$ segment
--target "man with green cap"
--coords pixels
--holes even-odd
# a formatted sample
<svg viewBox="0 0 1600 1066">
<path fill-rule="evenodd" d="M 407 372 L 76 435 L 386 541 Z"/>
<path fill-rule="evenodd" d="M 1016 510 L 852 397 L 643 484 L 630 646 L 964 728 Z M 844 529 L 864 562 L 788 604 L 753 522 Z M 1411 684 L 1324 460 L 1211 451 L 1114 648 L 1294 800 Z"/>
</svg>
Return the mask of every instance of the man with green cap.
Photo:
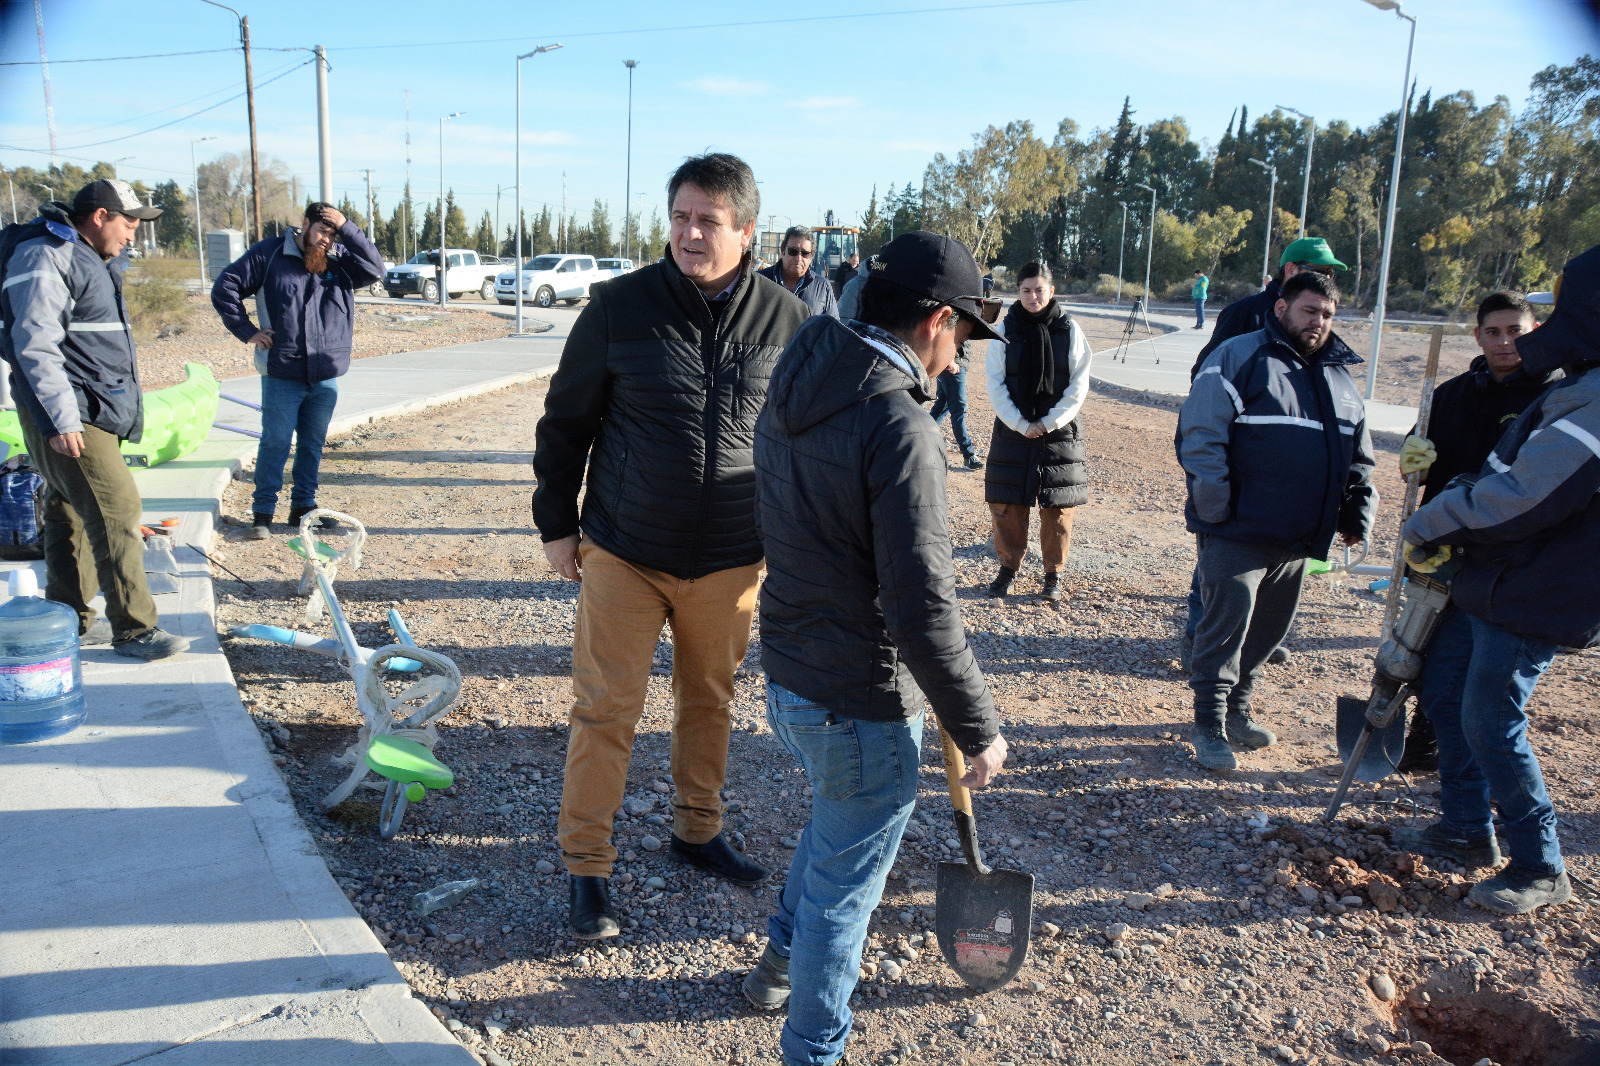
<svg viewBox="0 0 1600 1066">
<path fill-rule="evenodd" d="M 1212 337 L 1200 351 L 1191 370 L 1192 382 L 1211 352 L 1229 339 L 1261 330 L 1275 314 L 1274 308 L 1283 295 L 1282 286 L 1298 273 L 1308 270 L 1328 276 L 1347 267 L 1335 257 L 1325 239 L 1305 237 L 1290 243 L 1281 254 L 1278 274 L 1269 279 L 1262 292 L 1231 303 L 1218 314 Z M 1199 580 L 1197 571 L 1188 598 L 1188 614 L 1185 632 L 1180 642 L 1180 664 L 1185 671 L 1189 671 L 1192 646 L 1202 613 Z M 1289 655 L 1284 647 L 1272 650 L 1269 661 L 1275 663 L 1287 662 Z"/>
<path fill-rule="evenodd" d="M 1282 294 L 1282 284 L 1303 270 L 1311 270 L 1331 277 L 1334 269 L 1345 270 L 1346 266 L 1335 257 L 1325 239 L 1305 237 L 1290 243 L 1280 257 L 1279 270 L 1261 292 L 1231 303 L 1218 314 L 1212 337 L 1201 350 L 1191 371 L 1191 381 L 1214 349 L 1231 338 L 1263 329 Z"/>
</svg>

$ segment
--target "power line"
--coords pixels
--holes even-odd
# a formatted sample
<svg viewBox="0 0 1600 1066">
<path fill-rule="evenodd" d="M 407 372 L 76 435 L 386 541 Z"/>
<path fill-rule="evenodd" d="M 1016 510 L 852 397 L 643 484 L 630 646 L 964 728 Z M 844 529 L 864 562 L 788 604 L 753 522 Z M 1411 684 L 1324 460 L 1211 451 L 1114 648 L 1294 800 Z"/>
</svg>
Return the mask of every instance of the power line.
<svg viewBox="0 0 1600 1066">
<path fill-rule="evenodd" d="M 741 28 L 912 15 L 975 11 L 971 3 L 961 5 L 774 19 L 578 32 L 550 32 L 538 37 L 508 38 L 504 37 L 338 47 L 337 51 L 344 52 L 484 44 L 500 44 L 516 41 L 542 40 L 557 37 L 565 39 L 606 37 L 636 34 L 695 31 L 714 29 Z M 1014 2 L 984 5 L 976 10 L 986 12 L 1004 9 L 1049 6 L 1087 2 L 1087 0 L 1014 0 Z"/>
<path fill-rule="evenodd" d="M 246 94 L 242 92 L 196 111 L 164 123 L 133 133 L 96 142 L 70 146 L 63 150 L 77 150 L 114 143 L 164 129 L 213 110 L 226 104 L 243 98 Z M 259 88 L 278 80 L 315 61 L 315 59 L 308 59 L 257 85 Z"/>
<path fill-rule="evenodd" d="M 166 58 L 242 51 L 237 47 L 182 52 L 109 57 L 70 59 L 52 59 L 51 64 L 76 63 L 94 63 Z M 8 61 L 0 62 L 0 66 L 39 66 L 42 61 L 36 60 L 27 61 Z"/>
</svg>

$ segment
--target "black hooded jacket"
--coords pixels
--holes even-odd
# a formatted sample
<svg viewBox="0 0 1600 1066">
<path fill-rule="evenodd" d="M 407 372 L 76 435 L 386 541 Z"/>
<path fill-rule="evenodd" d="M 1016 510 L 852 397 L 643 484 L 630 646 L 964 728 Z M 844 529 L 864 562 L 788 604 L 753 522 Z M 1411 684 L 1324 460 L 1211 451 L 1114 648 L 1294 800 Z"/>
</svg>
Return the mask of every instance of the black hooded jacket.
<svg viewBox="0 0 1600 1066">
<path fill-rule="evenodd" d="M 578 497 L 588 467 L 581 517 L 582 534 L 605 550 L 635 564 L 687 580 L 761 560 L 761 547 L 755 531 L 751 443 L 773 365 L 809 311 L 803 302 L 747 266 L 719 316 L 668 254 L 662 261 L 594 286 L 590 300 L 569 334 L 536 430 L 534 520 L 546 543 L 580 532 Z"/>
<path fill-rule="evenodd" d="M 940 431 L 924 410 L 931 388 L 913 354 L 897 343 L 912 368 L 906 370 L 861 337 L 872 328 L 819 315 L 805 322 L 778 362 L 756 430 L 757 517 L 769 572 L 761 591 L 762 663 L 772 681 L 848 720 L 891 721 L 912 718 L 924 697 L 961 751 L 976 756 L 999 734 L 995 706 L 966 638 L 956 595 L 952 550 L 947 521 L 946 463 Z"/>
</svg>

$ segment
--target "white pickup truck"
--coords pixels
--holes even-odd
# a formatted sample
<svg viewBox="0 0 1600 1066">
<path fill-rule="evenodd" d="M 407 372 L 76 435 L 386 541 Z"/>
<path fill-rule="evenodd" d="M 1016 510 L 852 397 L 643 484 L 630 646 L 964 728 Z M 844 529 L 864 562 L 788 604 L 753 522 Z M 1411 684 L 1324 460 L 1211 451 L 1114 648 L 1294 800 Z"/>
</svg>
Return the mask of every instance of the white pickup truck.
<svg viewBox="0 0 1600 1066">
<path fill-rule="evenodd" d="M 484 300 L 495 299 L 495 275 L 504 267 L 499 257 L 484 255 L 469 249 L 447 249 L 448 263 L 446 275 L 449 296 L 453 298 L 475 292 Z M 439 251 L 434 249 L 420 252 L 406 263 L 386 269 L 383 286 L 391 298 L 402 298 L 409 294 L 419 294 L 429 302 L 438 300 L 438 287 L 436 279 Z"/>
<path fill-rule="evenodd" d="M 590 285 L 615 277 L 615 270 L 601 267 L 592 256 L 577 254 L 547 254 L 534 257 L 526 262 L 523 272 L 523 299 L 526 303 L 546 309 L 559 300 L 571 305 L 589 296 Z M 496 280 L 494 296 L 502 305 L 515 304 L 517 296 L 516 272 L 512 269 L 501 272 Z"/>
</svg>

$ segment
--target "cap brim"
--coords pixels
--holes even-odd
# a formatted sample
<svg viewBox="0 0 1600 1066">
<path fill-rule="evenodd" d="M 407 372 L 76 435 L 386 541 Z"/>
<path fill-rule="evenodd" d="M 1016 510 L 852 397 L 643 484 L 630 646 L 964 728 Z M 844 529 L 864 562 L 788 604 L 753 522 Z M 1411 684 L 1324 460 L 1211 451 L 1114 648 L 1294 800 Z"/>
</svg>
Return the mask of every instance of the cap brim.
<svg viewBox="0 0 1600 1066">
<path fill-rule="evenodd" d="M 1004 342 L 1005 338 L 995 327 L 985 322 L 978 316 L 956 306 L 957 313 L 972 324 L 971 337 Z"/>
</svg>

